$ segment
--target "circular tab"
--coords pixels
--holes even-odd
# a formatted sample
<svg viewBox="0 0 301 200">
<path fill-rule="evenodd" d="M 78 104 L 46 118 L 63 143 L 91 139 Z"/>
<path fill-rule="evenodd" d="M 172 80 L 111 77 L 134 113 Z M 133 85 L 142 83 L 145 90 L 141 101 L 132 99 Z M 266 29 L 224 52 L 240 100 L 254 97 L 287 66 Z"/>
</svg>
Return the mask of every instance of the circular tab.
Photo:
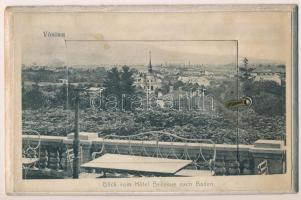
<svg viewBox="0 0 301 200">
<path fill-rule="evenodd" d="M 251 106 L 253 102 L 251 97 L 243 97 L 243 102 L 245 106 Z"/>
</svg>

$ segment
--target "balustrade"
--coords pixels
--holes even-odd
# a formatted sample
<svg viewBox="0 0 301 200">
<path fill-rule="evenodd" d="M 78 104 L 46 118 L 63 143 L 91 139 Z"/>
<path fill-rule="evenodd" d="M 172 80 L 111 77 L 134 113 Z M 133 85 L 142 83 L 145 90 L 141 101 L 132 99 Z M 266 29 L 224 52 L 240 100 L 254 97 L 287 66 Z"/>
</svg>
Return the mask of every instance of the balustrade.
<svg viewBox="0 0 301 200">
<path fill-rule="evenodd" d="M 80 158 L 80 163 L 85 163 L 100 155 L 106 153 L 127 154 L 131 155 L 150 156 L 178 159 L 189 159 L 194 161 L 189 168 L 193 169 L 204 170 L 212 169 L 215 175 L 244 175 L 257 174 L 258 170 L 257 166 L 266 159 L 269 166 L 269 173 L 273 174 L 285 172 L 283 162 L 285 158 L 285 148 L 279 147 L 273 147 L 263 148 L 262 143 L 260 147 L 253 145 L 240 145 L 240 162 L 236 161 L 235 155 L 236 145 L 215 144 L 215 153 L 212 144 L 200 143 L 196 141 L 192 142 L 180 142 L 180 140 L 160 141 L 148 140 L 144 137 L 136 138 L 134 136 L 115 139 L 117 138 L 113 137 L 86 139 L 81 139 L 81 146 L 79 154 Z M 71 177 L 72 173 L 72 166 L 73 156 L 72 144 L 73 140 L 67 137 L 47 136 L 40 136 L 40 146 L 38 150 L 39 159 L 37 165 L 39 171 L 49 171 L 58 173 L 56 177 Z M 37 144 L 37 138 L 33 135 L 23 135 L 23 153 L 28 148 L 28 144 Z M 215 161 L 213 158 L 216 156 Z"/>
</svg>

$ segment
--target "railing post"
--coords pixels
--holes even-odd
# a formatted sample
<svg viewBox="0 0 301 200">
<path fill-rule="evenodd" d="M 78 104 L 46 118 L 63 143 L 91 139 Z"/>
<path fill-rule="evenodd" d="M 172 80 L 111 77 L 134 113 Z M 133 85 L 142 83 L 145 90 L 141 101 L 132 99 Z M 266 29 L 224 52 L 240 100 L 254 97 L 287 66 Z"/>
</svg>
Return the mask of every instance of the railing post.
<svg viewBox="0 0 301 200">
<path fill-rule="evenodd" d="M 40 169 L 44 169 L 47 168 L 48 164 L 48 153 L 46 148 L 42 148 L 40 154 L 39 167 Z"/>
<path fill-rule="evenodd" d="M 58 149 L 55 146 L 54 148 L 50 150 L 49 155 L 49 168 L 54 170 L 58 170 L 60 167 L 60 158 Z"/>
<path fill-rule="evenodd" d="M 258 140 L 254 143 L 254 147 L 250 149 L 251 154 L 252 152 L 252 156 L 254 159 L 254 172 L 256 173 L 258 170 L 257 166 L 264 161 L 265 160 L 266 160 L 268 167 L 268 173 L 271 174 L 281 174 L 285 173 L 286 170 L 283 164 L 285 161 L 285 153 L 286 147 L 285 149 L 284 141 L 270 140 Z"/>
<path fill-rule="evenodd" d="M 78 179 L 79 175 L 79 155 L 78 157 L 80 141 L 79 140 L 79 91 L 77 91 L 75 101 L 75 129 L 74 133 L 73 150 L 74 154 L 73 167 L 73 177 L 74 179 Z"/>
</svg>

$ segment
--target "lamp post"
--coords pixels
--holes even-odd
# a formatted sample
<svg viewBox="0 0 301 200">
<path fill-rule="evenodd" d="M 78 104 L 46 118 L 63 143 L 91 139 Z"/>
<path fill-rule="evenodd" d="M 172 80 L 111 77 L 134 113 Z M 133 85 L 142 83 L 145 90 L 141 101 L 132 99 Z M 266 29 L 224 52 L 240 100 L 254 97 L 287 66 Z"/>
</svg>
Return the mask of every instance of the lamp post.
<svg viewBox="0 0 301 200">
<path fill-rule="evenodd" d="M 80 145 L 79 134 L 79 104 L 80 100 L 79 93 L 81 91 L 77 90 L 76 89 L 75 106 L 75 128 L 74 132 L 73 149 L 74 156 L 73 165 L 73 179 L 78 179 L 79 177 L 79 155 L 78 157 Z"/>
</svg>

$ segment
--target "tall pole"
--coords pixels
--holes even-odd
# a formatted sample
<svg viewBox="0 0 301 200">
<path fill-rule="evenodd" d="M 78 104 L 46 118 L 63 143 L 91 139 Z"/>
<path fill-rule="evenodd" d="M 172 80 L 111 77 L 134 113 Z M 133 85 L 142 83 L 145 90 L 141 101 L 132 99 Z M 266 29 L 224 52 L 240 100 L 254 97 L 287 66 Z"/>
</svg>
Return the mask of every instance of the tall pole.
<svg viewBox="0 0 301 200">
<path fill-rule="evenodd" d="M 204 94 L 205 90 L 203 87 L 202 92 L 202 109 L 204 112 L 205 108 L 205 103 L 204 105 L 205 101 L 204 103 L 205 99 L 205 92 Z"/>
<path fill-rule="evenodd" d="M 79 147 L 80 143 L 79 138 L 79 100 L 80 102 L 79 95 L 79 91 L 76 92 L 75 105 L 75 129 L 74 133 L 73 148 L 74 157 L 73 164 L 73 179 L 78 179 L 79 175 L 79 156 L 78 158 L 79 151 Z"/>
<path fill-rule="evenodd" d="M 239 49 L 238 44 L 238 39 L 236 42 L 236 53 L 237 75 L 237 102 L 239 99 L 239 67 L 238 58 L 239 60 L 238 55 L 239 52 L 238 47 Z M 236 135 L 237 151 L 237 160 L 238 164 L 240 162 L 239 153 L 239 107 L 237 107 L 237 131 Z"/>
</svg>

